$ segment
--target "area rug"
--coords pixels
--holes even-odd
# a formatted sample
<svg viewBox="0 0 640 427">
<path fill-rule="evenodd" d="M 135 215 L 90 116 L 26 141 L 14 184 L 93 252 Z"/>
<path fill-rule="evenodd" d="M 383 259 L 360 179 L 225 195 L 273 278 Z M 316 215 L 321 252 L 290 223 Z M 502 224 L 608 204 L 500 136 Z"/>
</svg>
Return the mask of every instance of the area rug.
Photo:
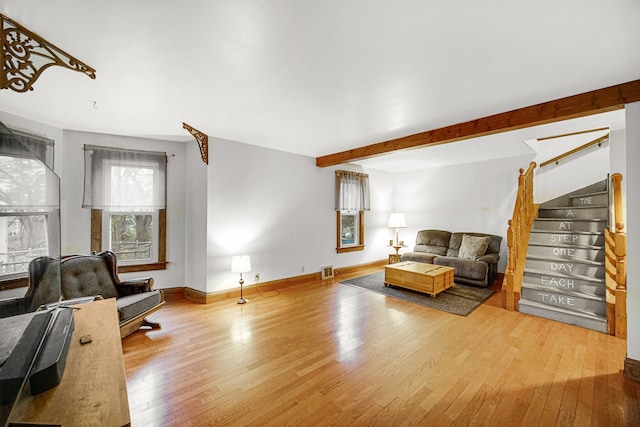
<svg viewBox="0 0 640 427">
<path fill-rule="evenodd" d="M 399 299 L 447 312 L 463 316 L 467 316 L 469 314 L 495 293 L 495 291 L 490 289 L 474 287 L 456 283 L 454 287 L 446 290 L 440 293 L 434 298 L 422 293 L 394 286 L 384 287 L 384 271 L 376 273 L 343 281 L 341 283 L 361 288 Z"/>
</svg>

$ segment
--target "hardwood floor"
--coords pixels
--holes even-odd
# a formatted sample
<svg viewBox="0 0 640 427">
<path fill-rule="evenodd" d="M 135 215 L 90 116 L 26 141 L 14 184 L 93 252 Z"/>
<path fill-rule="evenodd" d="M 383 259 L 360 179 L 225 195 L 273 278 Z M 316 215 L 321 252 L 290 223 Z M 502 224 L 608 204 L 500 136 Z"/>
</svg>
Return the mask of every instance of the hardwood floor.
<svg viewBox="0 0 640 427">
<path fill-rule="evenodd" d="M 499 292 L 467 317 L 449 314 L 338 283 L 343 277 L 330 281 L 312 283 L 248 296 L 249 304 L 237 305 L 234 299 L 203 306 L 181 298 L 168 304 L 150 318 L 163 324 L 161 330 L 139 331 L 124 339 L 123 343 L 132 426 L 279 425 L 357 425 L 492 426 L 513 425 L 536 426 L 640 426 L 640 384 L 622 378 L 626 341 L 597 332 L 501 309 Z"/>
</svg>

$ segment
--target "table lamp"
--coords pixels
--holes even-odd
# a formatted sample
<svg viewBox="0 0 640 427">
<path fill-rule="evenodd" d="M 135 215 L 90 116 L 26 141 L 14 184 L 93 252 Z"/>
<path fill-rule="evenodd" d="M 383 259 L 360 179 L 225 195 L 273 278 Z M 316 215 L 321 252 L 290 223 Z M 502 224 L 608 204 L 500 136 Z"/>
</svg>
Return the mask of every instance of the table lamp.
<svg viewBox="0 0 640 427">
<path fill-rule="evenodd" d="M 246 255 L 240 256 L 233 256 L 231 269 L 232 273 L 240 273 L 240 281 L 239 279 L 240 289 L 241 293 L 240 298 L 237 302 L 239 304 L 244 304 L 249 301 L 243 298 L 243 284 L 244 282 L 242 274 L 251 271 L 250 256 Z"/>
<path fill-rule="evenodd" d="M 398 233 L 398 229 L 407 227 L 406 221 L 403 213 L 391 213 L 387 226 L 390 228 L 395 228 L 395 246 L 399 246 Z"/>
</svg>

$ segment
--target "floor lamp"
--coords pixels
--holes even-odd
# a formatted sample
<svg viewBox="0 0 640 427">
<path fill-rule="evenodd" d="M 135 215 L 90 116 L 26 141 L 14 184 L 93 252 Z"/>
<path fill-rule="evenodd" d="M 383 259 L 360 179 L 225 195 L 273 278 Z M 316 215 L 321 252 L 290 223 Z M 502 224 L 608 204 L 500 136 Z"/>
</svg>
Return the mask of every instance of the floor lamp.
<svg viewBox="0 0 640 427">
<path fill-rule="evenodd" d="M 251 271 L 250 256 L 246 255 L 240 256 L 233 256 L 231 269 L 232 273 L 240 273 L 240 278 L 239 282 L 240 286 L 240 299 L 236 302 L 239 304 L 244 304 L 249 301 L 243 297 L 243 286 L 244 282 L 242 274 Z"/>
</svg>

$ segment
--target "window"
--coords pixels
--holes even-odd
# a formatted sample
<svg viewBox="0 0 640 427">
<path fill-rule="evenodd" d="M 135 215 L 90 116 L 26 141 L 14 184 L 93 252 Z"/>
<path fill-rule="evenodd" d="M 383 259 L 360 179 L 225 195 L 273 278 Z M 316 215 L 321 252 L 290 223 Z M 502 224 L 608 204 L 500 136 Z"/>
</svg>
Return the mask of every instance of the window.
<svg viewBox="0 0 640 427">
<path fill-rule="evenodd" d="M 338 253 L 343 252 L 364 250 L 364 211 L 352 212 L 337 211 L 337 238 L 338 242 L 337 249 Z"/>
<path fill-rule="evenodd" d="M 337 218 L 336 222 L 337 226 L 337 253 L 364 250 L 364 211 L 370 209 L 369 204 L 369 192 L 368 175 L 356 172 L 342 171 L 336 171 L 336 196 L 335 207 L 337 214 Z"/>
<path fill-rule="evenodd" d="M 0 279 L 3 283 L 2 288 L 9 288 L 14 286 L 23 286 L 26 279 L 29 264 L 33 258 L 46 255 L 53 257 L 59 256 L 59 207 L 58 203 L 59 179 L 51 169 L 53 160 L 53 141 L 24 133 L 15 133 L 4 130 L 0 147 Z"/>
<path fill-rule="evenodd" d="M 166 268 L 166 221 L 165 198 L 166 176 L 166 154 L 162 153 L 120 149 L 85 145 L 85 190 L 83 207 L 92 208 L 92 230 L 91 247 L 92 251 L 110 250 L 117 254 L 120 271 L 136 271 Z"/>
</svg>

